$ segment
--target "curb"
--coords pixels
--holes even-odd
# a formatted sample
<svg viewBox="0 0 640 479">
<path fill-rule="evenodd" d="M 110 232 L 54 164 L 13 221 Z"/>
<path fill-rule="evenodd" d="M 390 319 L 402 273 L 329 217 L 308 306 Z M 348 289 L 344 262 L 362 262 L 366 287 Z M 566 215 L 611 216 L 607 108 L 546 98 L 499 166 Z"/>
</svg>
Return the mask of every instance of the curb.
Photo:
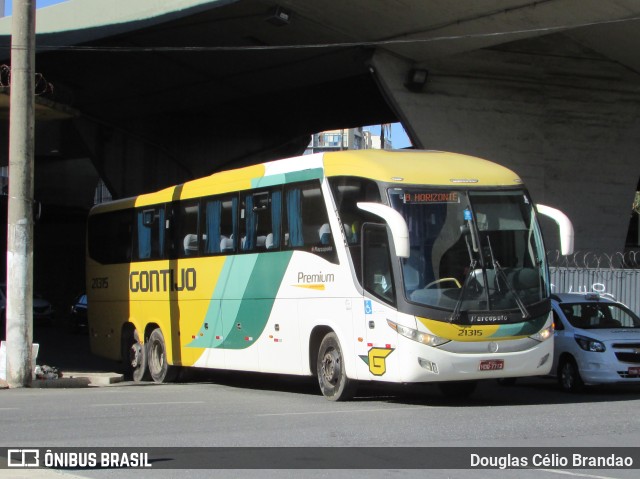
<svg viewBox="0 0 640 479">
<path fill-rule="evenodd" d="M 62 378 L 48 379 L 34 379 L 31 384 L 31 388 L 72 388 L 95 387 L 109 386 L 123 381 L 123 374 L 108 372 L 109 373 L 77 372 L 65 372 Z M 0 389 L 10 389 L 6 381 L 0 379 Z"/>
</svg>

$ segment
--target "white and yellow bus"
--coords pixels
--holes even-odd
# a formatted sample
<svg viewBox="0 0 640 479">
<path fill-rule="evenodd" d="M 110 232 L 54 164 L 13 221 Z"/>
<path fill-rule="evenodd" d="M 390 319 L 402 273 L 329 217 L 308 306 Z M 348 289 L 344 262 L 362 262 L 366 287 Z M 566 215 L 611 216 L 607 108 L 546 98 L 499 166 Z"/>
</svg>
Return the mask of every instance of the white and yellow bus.
<svg viewBox="0 0 640 479">
<path fill-rule="evenodd" d="M 89 215 L 87 271 L 90 340 L 93 353 L 124 362 L 135 380 L 171 381 L 181 366 L 316 376 L 323 394 L 330 400 L 348 400 L 359 380 L 399 383 L 439 382 L 445 393 L 469 394 L 478 379 L 548 374 L 552 361 L 553 335 L 545 251 L 537 220 L 538 213 L 518 176 L 504 167 L 476 158 L 443 152 L 363 150 L 325 153 L 286 159 L 215 174 L 156 192 L 96 206 Z M 571 239 L 570 224 L 564 223 L 562 236 Z"/>
</svg>

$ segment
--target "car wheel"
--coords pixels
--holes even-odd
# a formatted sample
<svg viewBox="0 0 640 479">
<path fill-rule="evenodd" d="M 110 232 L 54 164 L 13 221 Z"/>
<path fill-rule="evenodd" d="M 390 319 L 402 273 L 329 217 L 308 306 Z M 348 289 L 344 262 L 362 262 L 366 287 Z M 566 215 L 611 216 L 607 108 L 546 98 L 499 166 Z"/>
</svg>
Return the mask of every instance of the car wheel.
<svg viewBox="0 0 640 479">
<path fill-rule="evenodd" d="M 581 377 L 575 360 L 571 358 L 564 358 L 561 362 L 558 368 L 558 381 L 561 388 L 565 391 L 575 393 L 582 391 L 584 388 L 584 384 Z"/>
</svg>

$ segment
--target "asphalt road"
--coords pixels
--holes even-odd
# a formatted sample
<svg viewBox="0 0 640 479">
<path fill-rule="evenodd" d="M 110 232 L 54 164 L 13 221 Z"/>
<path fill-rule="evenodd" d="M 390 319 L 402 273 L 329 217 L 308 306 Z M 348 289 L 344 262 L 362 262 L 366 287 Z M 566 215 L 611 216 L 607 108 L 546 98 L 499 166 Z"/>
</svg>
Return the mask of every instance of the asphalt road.
<svg viewBox="0 0 640 479">
<path fill-rule="evenodd" d="M 590 388 L 584 394 L 572 395 L 560 392 L 552 381 L 539 378 L 524 380 L 512 387 L 502 387 L 492 381 L 483 382 L 471 399 L 453 403 L 444 399 L 434 386 L 408 387 L 362 387 L 356 399 L 345 403 L 334 403 L 322 398 L 313 380 L 249 374 L 203 373 L 184 383 L 164 385 L 123 383 L 101 388 L 0 390 L 0 445 L 7 447 L 171 447 L 278 447 L 362 446 L 369 447 L 523 447 L 529 450 L 546 447 L 623 447 L 640 445 L 640 388 Z M 637 477 L 637 470 L 579 470 L 556 467 L 527 470 L 410 470 L 395 466 L 389 470 L 223 470 L 189 470 L 189 477 L 329 477 L 540 478 L 564 476 L 619 479 Z M 65 471 L 65 476 L 123 478 L 123 470 L 104 469 L 98 470 Z M 126 477 L 178 477 L 185 474 L 182 470 L 127 471 Z M 0 470 L 0 477 L 39 477 L 8 475 L 16 471 Z M 67 338 L 71 343 L 84 341 L 82 336 Z M 103 363 L 97 362 L 88 366 L 96 368 Z"/>
</svg>

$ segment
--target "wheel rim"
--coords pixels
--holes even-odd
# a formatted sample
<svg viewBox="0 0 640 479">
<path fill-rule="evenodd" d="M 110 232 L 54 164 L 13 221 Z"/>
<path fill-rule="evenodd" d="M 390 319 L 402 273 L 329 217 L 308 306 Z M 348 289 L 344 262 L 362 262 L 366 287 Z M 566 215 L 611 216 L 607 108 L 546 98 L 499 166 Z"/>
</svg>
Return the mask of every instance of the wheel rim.
<svg viewBox="0 0 640 479">
<path fill-rule="evenodd" d="M 323 380 L 325 383 L 334 387 L 335 387 L 339 380 L 340 372 L 340 365 L 339 358 L 333 349 L 329 349 L 325 354 L 322 361 L 321 372 Z"/>
<path fill-rule="evenodd" d="M 141 364 L 142 356 L 142 347 L 140 343 L 136 342 L 136 343 L 132 344 L 129 350 L 130 356 L 130 361 L 131 367 L 135 369 Z"/>
<path fill-rule="evenodd" d="M 564 389 L 570 390 L 574 387 L 575 383 L 574 371 L 572 370 L 574 369 L 571 363 L 567 361 L 563 366 L 561 374 L 562 385 Z"/>
</svg>

